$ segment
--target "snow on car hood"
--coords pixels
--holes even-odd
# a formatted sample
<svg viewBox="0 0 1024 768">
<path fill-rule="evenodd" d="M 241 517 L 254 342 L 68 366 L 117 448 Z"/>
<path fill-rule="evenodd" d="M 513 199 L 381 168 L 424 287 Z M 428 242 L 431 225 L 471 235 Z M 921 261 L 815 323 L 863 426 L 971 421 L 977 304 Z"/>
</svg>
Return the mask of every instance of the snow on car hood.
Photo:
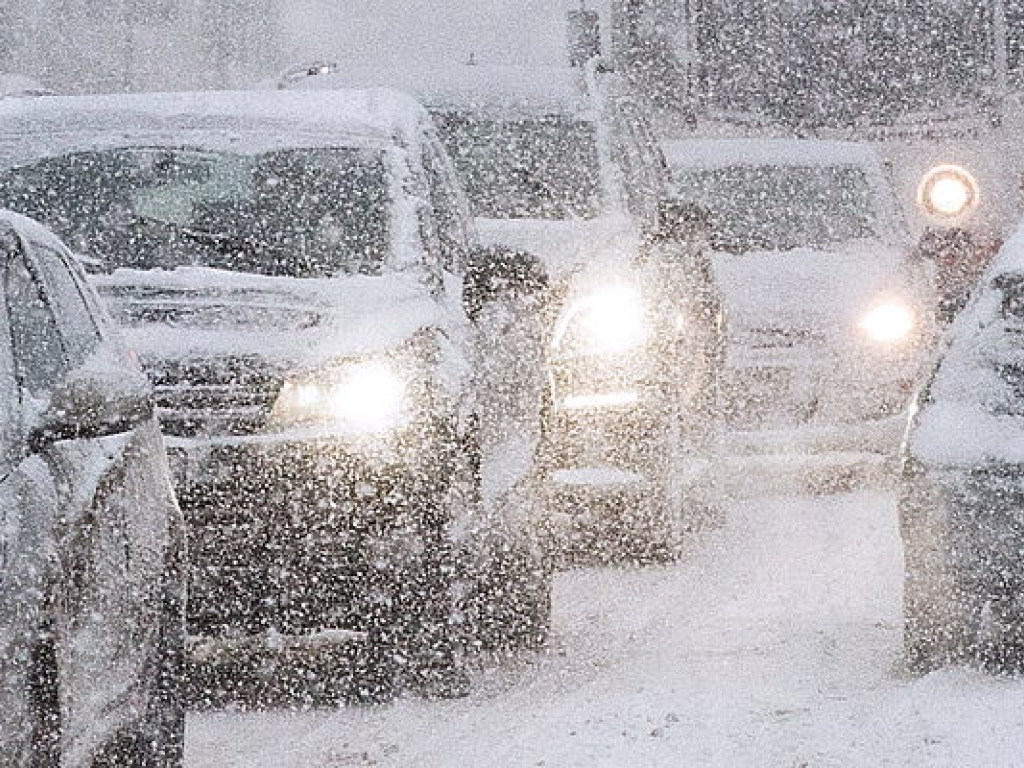
<svg viewBox="0 0 1024 768">
<path fill-rule="evenodd" d="M 254 355 L 286 367 L 315 366 L 336 358 L 369 354 L 398 347 L 418 330 L 440 322 L 439 309 L 425 285 L 413 275 L 397 273 L 380 276 L 357 276 L 323 279 L 304 279 L 252 275 L 201 267 L 187 267 L 169 271 L 119 269 L 110 275 L 94 276 L 93 280 L 123 325 L 128 345 L 145 358 L 219 357 L 233 355 Z"/>
<path fill-rule="evenodd" d="M 631 260 L 638 254 L 639 236 L 631 219 L 627 217 L 608 216 L 592 219 L 550 220 L 528 219 L 476 219 L 479 238 L 483 245 L 501 245 L 530 252 L 540 258 L 554 277 L 564 276 L 578 266 L 623 259 Z"/>
<path fill-rule="evenodd" d="M 741 333 L 756 329 L 805 330 L 824 333 L 844 330 L 875 302 L 885 298 L 910 297 L 902 267 L 901 249 L 874 242 L 858 242 L 843 245 L 830 250 L 803 249 L 781 252 L 758 251 L 740 254 L 716 253 L 713 258 L 714 273 L 726 303 L 732 332 Z"/>
</svg>

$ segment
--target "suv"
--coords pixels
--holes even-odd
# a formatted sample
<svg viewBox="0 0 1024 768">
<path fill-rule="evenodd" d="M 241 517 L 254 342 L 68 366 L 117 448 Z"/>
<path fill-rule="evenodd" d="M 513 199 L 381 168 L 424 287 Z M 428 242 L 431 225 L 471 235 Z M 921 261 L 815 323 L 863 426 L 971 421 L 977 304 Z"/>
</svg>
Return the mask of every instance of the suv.
<svg viewBox="0 0 1024 768">
<path fill-rule="evenodd" d="M 588 351 L 564 343 L 563 334 L 582 317 L 602 313 L 603 325 L 678 314 L 695 336 L 716 336 L 722 323 L 710 271 L 701 268 L 700 235 L 664 250 L 660 231 L 697 232 L 688 222 L 660 222 L 659 211 L 667 178 L 664 161 L 645 114 L 616 75 L 602 70 L 596 61 L 585 67 L 466 66 L 442 70 L 403 70 L 316 65 L 291 71 L 278 85 L 282 88 L 330 89 L 349 84 L 387 84 L 410 91 L 429 108 L 466 191 L 484 241 L 538 254 L 557 284 L 549 321 L 551 375 L 544 464 L 556 514 L 544 518 L 555 542 L 590 539 L 607 551 L 607 533 L 626 531 L 628 552 L 672 554 L 684 522 L 684 506 L 704 507 L 693 487 L 678 484 L 679 466 L 667 467 L 663 459 L 684 421 L 706 435 L 710 411 L 693 405 L 706 400 L 715 377 L 716 358 L 680 344 L 677 332 L 639 344 Z M 684 390 L 698 382 L 699 392 L 677 398 L 667 386 L 675 376 Z M 665 255 L 663 267 L 674 274 L 668 291 L 657 266 Z"/>
<path fill-rule="evenodd" d="M 189 521 L 191 562 L 189 617 L 193 659 L 205 670 L 250 655 L 263 670 L 267 658 L 313 658 L 340 673 L 317 676 L 327 696 L 343 695 L 350 650 L 355 649 L 354 695 L 387 698 L 401 679 L 426 692 L 458 692 L 463 681 L 456 659 L 464 616 L 482 642 L 542 642 L 548 623 L 550 575 L 523 519 L 533 462 L 529 444 L 515 471 L 493 472 L 487 435 L 504 434 L 499 394 L 481 385 L 498 379 L 521 399 L 523 420 L 539 421 L 541 344 L 495 376 L 477 359 L 501 317 L 526 348 L 529 325 L 508 319 L 529 312 L 529 301 L 544 276 L 521 256 L 477 248 L 463 195 L 427 114 L 409 98 L 388 91 L 341 91 L 332 93 L 156 95 L 52 99 L 0 112 L 0 199 L 45 217 L 92 266 L 93 282 L 109 300 L 154 382 L 181 503 Z"/>
<path fill-rule="evenodd" d="M 1024 463 L 1024 346 L 1024 230 L 1017 231 L 988 270 L 975 294 L 950 329 L 929 381 L 919 395 L 903 449 L 899 512 L 905 562 L 905 650 L 910 669 L 923 672 L 967 657 L 1000 667 L 1024 668 L 1024 574 L 1020 554 L 1024 545 L 1022 474 Z"/>
<path fill-rule="evenodd" d="M 151 387 L 122 343 L 69 251 L 53 234 L 28 219 L 0 209 L 0 741 L 4 765 L 180 766 L 184 742 L 184 707 L 180 687 L 184 649 L 184 525 L 173 495 L 164 448 L 154 412 Z"/>
<path fill-rule="evenodd" d="M 856 456 L 895 455 L 905 412 L 933 337 L 934 291 L 930 265 L 916 258 L 903 225 L 884 168 L 874 150 L 863 144 L 809 140 L 697 139 L 664 142 L 675 198 L 706 207 L 712 216 L 713 266 L 731 321 L 722 388 L 722 406 L 737 452 L 810 451 Z"/>
</svg>

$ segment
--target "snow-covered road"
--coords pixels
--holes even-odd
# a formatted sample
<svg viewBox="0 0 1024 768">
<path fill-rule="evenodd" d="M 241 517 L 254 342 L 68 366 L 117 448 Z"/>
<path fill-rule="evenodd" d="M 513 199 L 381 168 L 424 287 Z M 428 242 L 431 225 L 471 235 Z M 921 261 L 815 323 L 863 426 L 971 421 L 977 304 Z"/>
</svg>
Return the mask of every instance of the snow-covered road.
<svg viewBox="0 0 1024 768">
<path fill-rule="evenodd" d="M 407 699 L 387 708 L 311 712 L 203 713 L 189 719 L 187 768 L 333 768 L 367 766 L 503 768 L 523 766 L 570 767 L 694 766 L 808 768 L 901 766 L 1024 767 L 1024 681 L 995 679 L 962 668 L 911 681 L 899 673 L 901 556 L 892 497 L 881 492 L 821 497 L 778 497 L 734 502 L 725 527 L 696 539 L 680 565 L 645 569 L 587 569 L 561 575 L 557 581 L 555 635 L 551 649 L 480 669 L 472 696 L 452 703 Z"/>
</svg>

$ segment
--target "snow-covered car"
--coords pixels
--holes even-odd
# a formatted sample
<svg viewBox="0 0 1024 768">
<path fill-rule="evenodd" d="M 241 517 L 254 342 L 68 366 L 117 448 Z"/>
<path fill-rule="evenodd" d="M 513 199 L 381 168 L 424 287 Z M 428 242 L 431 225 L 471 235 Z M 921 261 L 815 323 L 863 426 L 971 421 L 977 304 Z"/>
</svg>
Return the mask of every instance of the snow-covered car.
<svg viewBox="0 0 1024 768">
<path fill-rule="evenodd" d="M 172 768 L 181 764 L 184 741 L 184 706 L 180 688 L 185 640 L 184 609 L 184 524 L 173 494 L 167 460 L 154 409 L 152 390 L 71 254 L 53 234 L 31 220 L 0 209 L 0 764 L 7 766 L 80 765 L 115 767 L 133 765 Z"/>
<path fill-rule="evenodd" d="M 905 413 L 933 338 L 934 300 L 931 263 L 916 258 L 881 161 L 869 144 L 810 140 L 729 139 L 692 139 L 663 142 L 675 197 L 708 207 L 713 219 L 714 270 L 729 314 L 729 336 L 722 390 L 723 408 L 736 451 L 804 450 L 895 456 Z"/>
<path fill-rule="evenodd" d="M 1024 667 L 1024 568 L 1021 559 L 1024 540 L 1022 467 L 1024 463 L 1024 342 L 1024 229 L 1011 238 L 984 276 L 982 284 L 947 335 L 933 373 L 919 395 L 903 449 L 899 509 L 905 561 L 905 647 L 909 666 L 923 672 L 958 659 L 971 657 L 1019 669 Z"/>
<path fill-rule="evenodd" d="M 541 642 L 547 629 L 550 576 L 521 512 L 532 469 L 532 446 L 526 445 L 516 471 L 492 471 L 488 459 L 505 433 L 488 381 L 519 397 L 523 416 L 539 421 L 544 366 L 539 332 L 502 370 L 492 370 L 497 354 L 531 323 L 512 320 L 544 277 L 523 255 L 477 247 L 465 199 L 427 114 L 414 100 L 393 91 L 367 91 L 180 94 L 50 99 L 0 111 L 0 200 L 29 209 L 52 223 L 94 269 L 93 282 L 110 302 L 156 386 L 162 424 L 191 536 L 189 621 L 193 659 L 204 669 L 283 658 L 314 659 L 314 695 L 345 695 L 350 678 L 355 696 L 387 697 L 400 685 L 440 694 L 457 692 L 465 681 L 455 653 L 467 622 L 477 643 Z M 497 326 L 483 323 L 495 305 L 504 304 Z M 496 342 L 487 330 L 513 327 Z"/>
<path fill-rule="evenodd" d="M 553 541 L 598 533 L 597 542 L 608 548 L 601 531 L 625 532 L 630 551 L 671 553 L 683 527 L 688 490 L 677 483 L 678 467 L 666 460 L 665 448 L 684 422 L 690 431 L 706 433 L 709 411 L 694 405 L 708 399 L 718 360 L 680 342 L 720 334 L 721 318 L 710 273 L 700 268 L 703 255 L 681 243 L 653 245 L 663 231 L 693 232 L 686 221 L 660 221 L 659 206 L 666 192 L 667 171 L 647 117 L 618 77 L 593 63 L 585 67 L 528 67 L 471 65 L 441 69 L 364 68 L 338 65 L 294 69 L 307 75 L 283 79 L 278 87 L 323 90 L 354 84 L 387 84 L 413 93 L 431 113 L 463 183 L 483 241 L 538 254 L 557 284 L 551 315 L 549 419 L 545 435 L 545 465 L 554 516 L 540 521 L 557 529 Z M 581 323 L 600 336 L 589 350 L 578 346 Z M 685 317 L 686 334 L 655 318 Z M 641 320 L 642 335 L 622 343 L 621 335 Z M 683 213 L 669 205 L 661 214 Z"/>
</svg>

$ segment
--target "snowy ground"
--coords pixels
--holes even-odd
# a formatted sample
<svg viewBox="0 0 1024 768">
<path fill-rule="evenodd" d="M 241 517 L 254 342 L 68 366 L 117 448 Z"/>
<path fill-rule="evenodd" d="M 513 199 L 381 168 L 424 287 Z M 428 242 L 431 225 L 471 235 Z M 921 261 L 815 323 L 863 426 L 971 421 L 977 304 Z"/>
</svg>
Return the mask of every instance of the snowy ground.
<svg viewBox="0 0 1024 768">
<path fill-rule="evenodd" d="M 334 768 L 368 766 L 502 768 L 523 766 L 570 767 L 695 766 L 809 768 L 901 766 L 1024 766 L 1024 680 L 995 679 L 962 668 L 911 681 L 899 673 L 901 555 L 891 495 L 863 492 L 836 496 L 774 496 L 734 501 L 725 527 L 696 540 L 680 565 L 646 569 L 589 569 L 562 574 L 556 583 L 556 631 L 551 650 L 480 669 L 472 697 L 452 703 L 408 699 L 386 708 L 312 712 L 204 713 L 189 719 L 187 768 Z"/>
</svg>

